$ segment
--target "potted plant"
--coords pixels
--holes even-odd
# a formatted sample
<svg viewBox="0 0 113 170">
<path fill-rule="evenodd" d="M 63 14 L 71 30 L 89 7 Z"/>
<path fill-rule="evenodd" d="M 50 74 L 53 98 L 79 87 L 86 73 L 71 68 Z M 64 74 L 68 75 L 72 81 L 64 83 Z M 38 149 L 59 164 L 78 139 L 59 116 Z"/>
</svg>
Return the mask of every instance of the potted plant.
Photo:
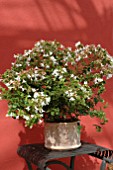
<svg viewBox="0 0 113 170">
<path fill-rule="evenodd" d="M 84 45 L 79 42 L 75 44 L 75 49 L 69 48 L 71 47 L 66 47 L 60 43 L 55 41 L 47 41 L 41 40 L 35 44 L 34 48 L 30 50 L 26 50 L 24 54 L 20 54 L 14 55 L 16 61 L 12 65 L 11 69 L 6 70 L 1 76 L 1 80 L 5 85 L 7 87 L 1 87 L 1 93 L 0 95 L 2 99 L 6 99 L 8 102 L 8 111 L 7 115 L 13 118 L 17 119 L 21 118 L 25 120 L 25 125 L 31 128 L 40 121 L 44 120 L 46 126 L 45 129 L 45 146 L 49 148 L 57 149 L 55 141 L 56 138 L 58 139 L 57 144 L 62 147 L 59 149 L 66 149 L 59 144 L 60 140 L 64 141 L 63 146 L 67 145 L 68 142 L 67 139 L 75 136 L 79 137 L 76 141 L 71 139 L 74 143 L 68 148 L 79 147 L 80 145 L 80 137 L 78 130 L 75 130 L 75 126 L 77 126 L 79 122 L 78 121 L 82 115 L 86 116 L 89 115 L 92 117 L 96 117 L 100 119 L 100 125 L 95 125 L 97 130 L 100 130 L 101 125 L 105 124 L 107 121 L 106 115 L 103 109 L 106 107 L 106 103 L 101 95 L 105 90 L 105 86 L 106 80 L 112 77 L 113 71 L 113 59 L 108 53 L 108 52 L 99 45 Z M 67 124 L 69 124 L 71 130 L 72 130 L 76 133 L 65 137 L 65 134 L 68 133 L 69 127 L 67 129 Z M 54 133 L 55 128 L 64 133 L 58 137 L 58 132 Z M 98 103 L 101 103 L 101 107 L 99 109 L 96 107 Z M 55 127 L 52 127 L 54 123 Z M 63 127 L 59 126 L 63 124 Z"/>
</svg>

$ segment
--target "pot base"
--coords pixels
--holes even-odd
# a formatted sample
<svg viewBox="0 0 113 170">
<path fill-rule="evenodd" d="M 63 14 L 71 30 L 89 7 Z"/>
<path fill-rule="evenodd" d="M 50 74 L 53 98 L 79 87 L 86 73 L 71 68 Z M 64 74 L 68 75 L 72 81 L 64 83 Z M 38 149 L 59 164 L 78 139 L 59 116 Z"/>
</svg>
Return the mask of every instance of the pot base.
<svg viewBox="0 0 113 170">
<path fill-rule="evenodd" d="M 45 145 L 45 148 L 53 150 L 70 150 L 79 148 L 81 146 L 81 142 L 80 144 L 73 146 L 75 145 L 71 146 L 63 146 L 65 147 L 61 146 L 50 146 L 46 145 L 48 146 Z"/>
</svg>

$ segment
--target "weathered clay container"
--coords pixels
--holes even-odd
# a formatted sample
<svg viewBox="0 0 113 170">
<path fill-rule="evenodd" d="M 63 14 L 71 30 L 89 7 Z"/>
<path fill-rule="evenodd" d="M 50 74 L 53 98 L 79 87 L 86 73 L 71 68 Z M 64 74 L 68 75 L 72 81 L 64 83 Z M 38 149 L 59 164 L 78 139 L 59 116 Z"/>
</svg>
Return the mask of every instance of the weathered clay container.
<svg viewBox="0 0 113 170">
<path fill-rule="evenodd" d="M 78 129 L 78 123 L 80 122 L 76 121 L 74 122 L 52 123 L 45 122 L 44 130 L 45 136 L 45 147 L 49 149 L 61 150 L 72 149 L 77 148 L 81 146 L 80 139 L 80 133 Z"/>
</svg>

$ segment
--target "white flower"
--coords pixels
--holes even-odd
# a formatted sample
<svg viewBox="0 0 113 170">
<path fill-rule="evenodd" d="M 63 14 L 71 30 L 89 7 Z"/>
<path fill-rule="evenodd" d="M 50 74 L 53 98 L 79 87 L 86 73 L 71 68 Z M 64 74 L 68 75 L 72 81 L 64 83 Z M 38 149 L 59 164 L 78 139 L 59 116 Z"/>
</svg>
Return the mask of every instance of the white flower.
<svg viewBox="0 0 113 170">
<path fill-rule="evenodd" d="M 84 92 L 86 92 L 86 88 L 82 87 L 80 89 Z"/>
<path fill-rule="evenodd" d="M 47 104 L 43 101 L 42 100 L 41 105 L 42 107 L 46 105 Z"/>
<path fill-rule="evenodd" d="M 44 92 L 40 92 L 41 95 L 44 96 Z"/>
<path fill-rule="evenodd" d="M 28 111 L 30 111 L 30 106 L 29 106 L 25 109 Z"/>
<path fill-rule="evenodd" d="M 10 114 L 6 114 L 6 117 L 14 117 L 15 115 L 15 114 L 11 112 Z"/>
<path fill-rule="evenodd" d="M 68 47 L 68 50 L 71 51 L 73 49 L 70 47 Z"/>
<path fill-rule="evenodd" d="M 43 122 L 43 120 L 41 119 L 39 119 L 38 124 L 42 124 Z"/>
<path fill-rule="evenodd" d="M 76 100 L 72 97 L 68 100 L 72 101 Z"/>
<path fill-rule="evenodd" d="M 38 42 L 34 45 L 36 46 L 40 46 L 40 42 Z"/>
<path fill-rule="evenodd" d="M 52 74 L 53 75 L 56 77 L 59 76 L 59 72 L 58 74 L 59 70 L 57 69 L 55 69 Z"/>
<path fill-rule="evenodd" d="M 89 83 L 86 81 L 84 81 L 84 84 L 87 85 Z"/>
<path fill-rule="evenodd" d="M 27 82 L 23 79 L 22 83 L 26 83 Z"/>
<path fill-rule="evenodd" d="M 29 56 L 27 59 L 27 61 L 31 61 L 31 57 Z"/>
<path fill-rule="evenodd" d="M 19 119 L 19 115 L 18 116 L 17 114 L 16 119 Z"/>
<path fill-rule="evenodd" d="M 108 74 L 107 76 L 107 80 L 108 79 L 112 78 L 113 75 L 112 74 Z"/>
<path fill-rule="evenodd" d="M 21 67 L 23 65 L 21 64 L 16 64 L 16 67 Z"/>
<path fill-rule="evenodd" d="M 15 88 L 13 86 L 9 86 L 8 89 L 11 90 Z"/>
<path fill-rule="evenodd" d="M 13 67 L 15 63 L 11 63 L 12 65 Z"/>
<path fill-rule="evenodd" d="M 43 79 L 47 78 L 45 76 L 41 76 L 42 80 Z"/>
<path fill-rule="evenodd" d="M 32 88 L 32 92 L 36 92 L 36 89 L 34 88 Z"/>
<path fill-rule="evenodd" d="M 23 56 L 25 56 L 29 55 L 32 51 L 33 50 L 27 50 L 29 51 L 25 51 Z"/>
<path fill-rule="evenodd" d="M 10 86 L 10 83 L 8 83 L 4 84 L 8 87 Z"/>
<path fill-rule="evenodd" d="M 44 67 L 44 63 L 40 63 L 40 66 L 43 67 Z"/>
<path fill-rule="evenodd" d="M 63 48 L 64 48 L 64 45 L 61 44 L 60 47 Z"/>
<path fill-rule="evenodd" d="M 73 78 L 74 76 L 74 74 L 70 74 L 72 75 L 69 77 Z"/>
<path fill-rule="evenodd" d="M 66 72 L 67 72 L 67 69 L 66 68 L 62 68 L 63 71 Z"/>
<path fill-rule="evenodd" d="M 81 57 L 80 56 L 77 58 L 76 59 L 77 62 L 80 61 Z"/>
<path fill-rule="evenodd" d="M 35 113 L 38 113 L 39 110 L 35 105 L 34 110 L 35 108 Z"/>
<path fill-rule="evenodd" d="M 50 55 L 52 55 L 54 53 L 50 51 L 49 54 Z"/>
<path fill-rule="evenodd" d="M 51 98 L 49 97 L 46 98 L 46 103 L 48 104 L 50 102 Z"/>
<path fill-rule="evenodd" d="M 51 55 L 50 59 L 54 62 L 56 62 L 56 60 L 53 55 L 52 57 Z"/>
<path fill-rule="evenodd" d="M 21 85 L 20 88 L 21 89 L 23 90 L 21 91 L 25 91 L 25 87 L 24 89 Z"/>
<path fill-rule="evenodd" d="M 19 56 L 20 55 L 15 55 L 14 53 L 14 58 L 18 58 Z"/>
<path fill-rule="evenodd" d="M 32 76 L 28 74 L 27 76 L 30 80 L 31 77 Z"/>
<path fill-rule="evenodd" d="M 35 92 L 33 97 L 36 98 L 40 95 L 39 94 L 38 92 Z"/>
<path fill-rule="evenodd" d="M 97 84 L 103 81 L 103 79 L 101 78 L 95 78 L 94 83 Z"/>
<path fill-rule="evenodd" d="M 41 113 L 46 112 L 44 110 L 40 108 L 39 111 Z"/>
<path fill-rule="evenodd" d="M 63 77 L 63 75 L 61 75 L 60 74 L 59 79 L 62 79 Z"/>
<path fill-rule="evenodd" d="M 29 98 L 32 96 L 30 95 L 26 96 Z"/>
<path fill-rule="evenodd" d="M 23 115 L 23 117 L 25 120 L 29 120 L 31 118 L 27 115 Z"/>
<path fill-rule="evenodd" d="M 46 68 L 50 68 L 50 66 L 48 65 L 46 65 Z"/>
<path fill-rule="evenodd" d="M 20 77 L 18 75 L 15 79 L 15 80 L 20 81 Z"/>
<path fill-rule="evenodd" d="M 77 47 L 81 45 L 81 42 L 79 40 L 76 44 L 75 42 L 75 47 Z"/>
</svg>

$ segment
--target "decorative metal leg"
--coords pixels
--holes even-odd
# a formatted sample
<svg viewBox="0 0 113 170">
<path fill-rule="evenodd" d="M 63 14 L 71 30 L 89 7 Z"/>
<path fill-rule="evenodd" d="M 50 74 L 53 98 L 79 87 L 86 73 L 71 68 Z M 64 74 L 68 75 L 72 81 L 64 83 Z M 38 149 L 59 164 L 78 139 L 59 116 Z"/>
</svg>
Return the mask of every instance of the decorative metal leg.
<svg viewBox="0 0 113 170">
<path fill-rule="evenodd" d="M 52 164 L 58 164 L 63 166 L 68 170 L 74 170 L 72 169 L 68 166 L 68 165 L 61 161 L 57 160 L 51 160 L 53 161 L 48 161 L 46 164 L 45 170 L 48 170 L 46 169 L 47 167 L 48 166 Z M 72 158 L 72 162 L 73 160 L 75 158 Z M 72 165 L 73 167 L 73 164 Z"/>
<path fill-rule="evenodd" d="M 26 160 L 27 166 L 28 166 L 28 170 L 32 170 L 32 167 L 30 162 Z"/>
<path fill-rule="evenodd" d="M 101 166 L 100 165 L 100 170 L 105 170 L 106 166 L 106 162 L 107 161 L 103 160 Z"/>
<path fill-rule="evenodd" d="M 73 170 L 74 170 L 74 166 L 75 156 L 72 156 L 70 162 L 70 169 Z"/>
</svg>

